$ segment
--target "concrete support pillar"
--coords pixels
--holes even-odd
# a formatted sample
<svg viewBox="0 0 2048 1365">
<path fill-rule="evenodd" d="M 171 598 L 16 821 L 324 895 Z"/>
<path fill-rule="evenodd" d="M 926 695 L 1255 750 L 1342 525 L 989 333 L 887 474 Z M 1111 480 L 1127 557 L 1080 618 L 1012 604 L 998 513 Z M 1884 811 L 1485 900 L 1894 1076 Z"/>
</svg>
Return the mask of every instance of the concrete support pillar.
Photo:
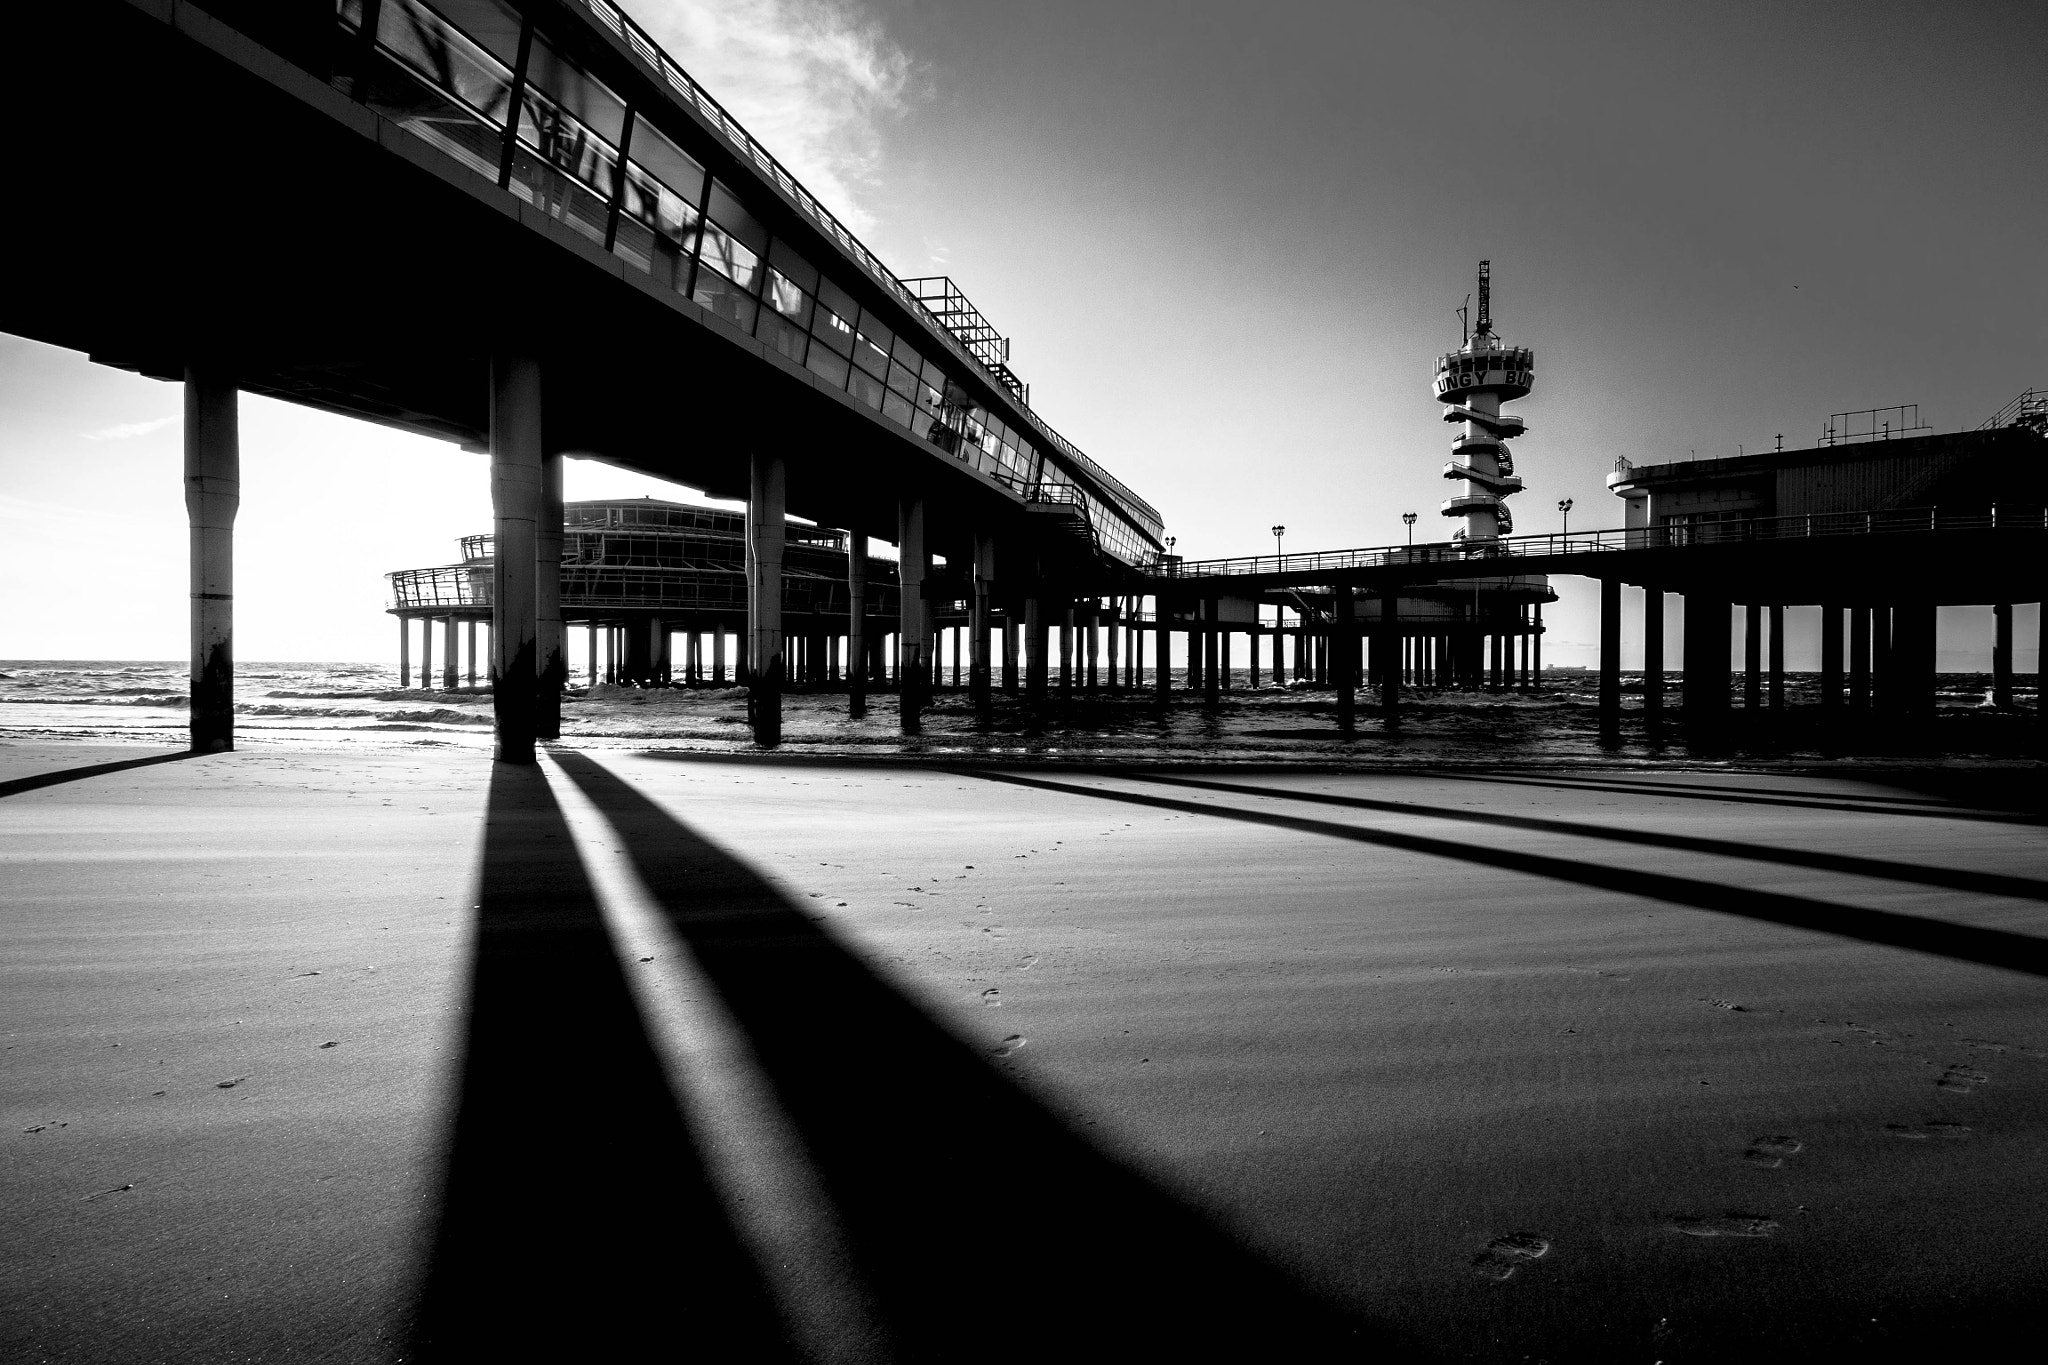
<svg viewBox="0 0 2048 1365">
<path fill-rule="evenodd" d="M 1936 710 L 1937 614 L 1933 601 L 1921 600 L 1901 604 L 1893 610 L 1893 673 L 1897 680 L 1899 713 L 1917 721 L 1932 721 Z"/>
<path fill-rule="evenodd" d="M 1534 654 L 1533 672 L 1536 686 L 1540 689 L 1542 682 L 1542 641 L 1544 628 L 1542 622 L 1542 603 L 1535 604 L 1534 627 L 1532 638 Z M 1659 604 L 1660 622 L 1662 603 L 1660 596 Z M 1660 632 L 1660 659 L 1661 657 L 1661 630 Z"/>
<path fill-rule="evenodd" d="M 969 689 L 973 705 L 985 710 L 993 704 L 994 674 L 992 652 L 993 610 L 996 570 L 996 545 L 992 537 L 977 532 L 973 547 L 973 574 L 969 640 L 970 668 Z"/>
<path fill-rule="evenodd" d="M 1784 605 L 1773 603 L 1768 608 L 1768 622 L 1770 639 L 1768 659 L 1768 705 L 1773 712 L 1783 712 L 1785 705 L 1785 626 Z"/>
<path fill-rule="evenodd" d="M 1744 705 L 1746 710 L 1753 711 L 1761 709 L 1763 698 L 1762 662 L 1763 658 L 1763 614 L 1761 604 L 1753 602 L 1744 604 Z"/>
<path fill-rule="evenodd" d="M 1643 701 L 1646 723 L 1661 719 L 1665 693 L 1664 647 L 1664 593 L 1661 586 L 1653 584 L 1644 587 L 1643 620 Z"/>
<path fill-rule="evenodd" d="M 899 686 L 899 731 L 904 734 L 920 734 L 922 713 L 929 701 L 932 678 L 928 606 L 925 597 L 931 562 L 926 536 L 924 499 L 917 494 L 898 498 L 899 595 L 898 670 Z"/>
<path fill-rule="evenodd" d="M 1339 729 L 1348 734 L 1354 730 L 1360 642 L 1356 629 L 1353 588 L 1348 585 L 1337 585 L 1333 590 L 1333 640 L 1335 648 L 1336 712 Z"/>
<path fill-rule="evenodd" d="M 538 673 L 536 697 L 536 735 L 542 739 L 556 739 L 560 735 L 561 694 L 567 682 L 566 638 L 561 612 L 560 589 L 563 536 L 563 458 L 558 452 L 543 452 L 541 471 L 541 497 L 535 544 L 535 565 Z"/>
<path fill-rule="evenodd" d="M 1603 731 L 1618 731 L 1621 706 L 1621 582 L 1612 576 L 1600 579 L 1600 621 L 1598 703 L 1599 721 Z"/>
<path fill-rule="evenodd" d="M 1074 686 L 1074 645 L 1075 611 L 1071 603 L 1065 609 L 1064 618 L 1059 628 L 1059 680 L 1063 695 L 1071 694 Z"/>
<path fill-rule="evenodd" d="M 1390 582 L 1380 588 L 1379 601 L 1379 635 L 1375 647 L 1376 652 L 1383 652 L 1388 664 L 1382 675 L 1380 691 L 1380 707 L 1383 720 L 1390 725 L 1398 722 L 1399 696 L 1402 682 L 1401 653 L 1402 643 L 1398 616 L 1399 586 Z"/>
<path fill-rule="evenodd" d="M 1731 606 L 1729 599 L 1695 592 L 1686 595 L 1684 633 L 1685 713 L 1688 727 L 1704 734 L 1717 730 L 1727 717 L 1731 676 Z"/>
<path fill-rule="evenodd" d="M 1212 597 L 1202 603 L 1204 671 L 1203 688 L 1205 702 L 1214 705 L 1220 701 L 1221 681 L 1221 645 L 1219 600 Z"/>
<path fill-rule="evenodd" d="M 1158 702 L 1164 706 L 1170 699 L 1171 624 L 1172 608 L 1169 600 L 1163 594 L 1155 597 L 1155 691 Z"/>
<path fill-rule="evenodd" d="M 1893 610 L 1886 605 L 1870 608 L 1872 693 L 1874 708 L 1894 713 L 1898 710 L 1899 690 L 1893 668 L 1892 649 L 1894 638 Z"/>
<path fill-rule="evenodd" d="M 433 621 L 431 617 L 422 617 L 421 622 L 421 655 L 417 684 L 420 690 L 431 691 L 433 687 Z"/>
<path fill-rule="evenodd" d="M 782 718 L 782 694 L 785 683 L 785 645 L 783 623 L 783 568 L 786 528 L 787 472 L 782 456 L 756 453 L 750 459 L 748 504 L 745 517 L 748 612 L 745 682 L 748 720 L 756 743 L 765 747 L 780 744 Z"/>
<path fill-rule="evenodd" d="M 2011 603 L 2000 603 L 1993 606 L 1994 634 L 1992 653 L 1993 706 L 2008 710 L 2013 704 L 2013 611 Z"/>
<path fill-rule="evenodd" d="M 1049 686 L 1049 641 L 1042 600 L 1034 589 L 1033 595 L 1026 598 L 1024 615 L 1025 685 L 1027 699 L 1035 705 L 1046 700 Z"/>
<path fill-rule="evenodd" d="M 847 535 L 847 559 L 848 607 L 846 657 L 846 677 L 848 688 L 848 715 L 854 719 L 864 718 L 867 708 L 867 647 L 865 627 L 867 604 L 867 539 L 864 533 L 849 528 Z"/>
<path fill-rule="evenodd" d="M 457 618 L 452 615 L 443 618 L 443 640 L 442 685 L 444 690 L 453 691 L 459 686 L 459 668 Z"/>
<path fill-rule="evenodd" d="M 714 625 L 711 633 L 712 669 L 712 683 L 721 686 L 727 682 L 726 665 L 726 633 L 722 624 Z"/>
<path fill-rule="evenodd" d="M 1286 682 L 1284 655 L 1286 635 L 1284 618 L 1285 608 L 1276 608 L 1275 626 L 1272 638 L 1272 678 L 1275 686 L 1284 686 Z M 1375 656 L 1377 667 L 1378 649 L 1376 645 Z"/>
<path fill-rule="evenodd" d="M 1123 598 L 1113 599 L 1113 606 L 1106 629 L 1107 677 L 1110 691 L 1119 691 L 1124 681 L 1120 673 L 1121 656 L 1119 636 L 1123 633 L 1126 613 L 1123 609 Z"/>
<path fill-rule="evenodd" d="M 189 742 L 192 752 L 226 752 L 234 749 L 233 704 L 233 526 L 239 507 L 238 392 L 231 378 L 207 367 L 193 366 L 186 369 L 184 388 L 184 486 L 189 538 Z"/>
<path fill-rule="evenodd" d="M 1839 712 L 1842 701 L 1843 667 L 1842 607 L 1838 602 L 1824 602 L 1820 611 L 1821 649 L 1821 703 L 1824 715 L 1833 715 Z"/>
<path fill-rule="evenodd" d="M 1005 693 L 1014 695 L 1019 690 L 1020 674 L 1020 624 L 1011 610 L 1007 609 L 1002 631 L 1004 642 L 1002 688 Z"/>
<path fill-rule="evenodd" d="M 542 504 L 542 376 L 539 362 L 529 357 L 496 357 L 492 363 L 491 445 L 495 548 L 493 560 L 492 681 L 495 722 L 495 757 L 503 763 L 533 763 L 537 733 L 536 692 L 539 676 L 536 577 L 536 544 Z"/>
<path fill-rule="evenodd" d="M 1866 606 L 1850 606 L 1849 611 L 1849 706 L 1855 710 L 1870 710 L 1870 608 Z"/>
<path fill-rule="evenodd" d="M 399 629 L 399 661 L 398 674 L 401 689 L 409 687 L 411 676 L 410 653 L 410 621 L 401 615 L 398 619 Z"/>
</svg>

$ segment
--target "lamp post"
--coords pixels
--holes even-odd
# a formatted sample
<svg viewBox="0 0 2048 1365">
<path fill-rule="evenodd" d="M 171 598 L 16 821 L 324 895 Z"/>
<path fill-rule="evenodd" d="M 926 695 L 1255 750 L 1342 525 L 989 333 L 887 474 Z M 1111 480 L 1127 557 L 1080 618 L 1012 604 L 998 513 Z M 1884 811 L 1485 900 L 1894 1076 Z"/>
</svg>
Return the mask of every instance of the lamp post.
<svg viewBox="0 0 2048 1365">
<path fill-rule="evenodd" d="M 1270 528 L 1276 542 L 1276 558 L 1281 557 L 1283 539 L 1286 529 L 1284 525 L 1276 524 Z"/>
<path fill-rule="evenodd" d="M 1401 518 L 1407 530 L 1407 543 L 1411 548 L 1413 543 L 1413 530 L 1418 518 L 1418 514 L 1412 511 L 1403 513 Z"/>
<path fill-rule="evenodd" d="M 1563 516 L 1563 535 L 1569 536 L 1569 514 L 1574 504 L 1571 498 L 1560 499 L 1557 505 L 1559 510 Z"/>
</svg>

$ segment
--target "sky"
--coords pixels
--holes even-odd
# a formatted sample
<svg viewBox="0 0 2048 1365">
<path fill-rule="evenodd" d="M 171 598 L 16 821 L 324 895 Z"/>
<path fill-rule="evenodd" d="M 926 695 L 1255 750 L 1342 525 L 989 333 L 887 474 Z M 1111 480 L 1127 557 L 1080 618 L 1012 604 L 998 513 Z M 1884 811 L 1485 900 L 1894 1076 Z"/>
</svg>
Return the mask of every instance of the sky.
<svg viewBox="0 0 2048 1365">
<path fill-rule="evenodd" d="M 2048 96 L 2034 66 L 2048 29 L 2039 3 L 1537 4 L 1486 8 L 1464 21 L 1431 4 L 1135 3 L 1130 0 L 626 0 L 628 10 L 903 276 L 948 273 L 1013 342 L 1012 361 L 1043 417 L 1159 507 L 1183 555 L 1269 552 L 1279 523 L 1290 551 L 1399 542 L 1402 511 L 1419 511 L 1418 539 L 1443 539 L 1449 434 L 1428 388 L 1434 356 L 1459 342 L 1457 316 L 1480 258 L 1491 259 L 1497 329 L 1537 352 L 1537 392 L 1514 406 L 1531 430 L 1516 446 L 1518 532 L 1555 530 L 1568 497 L 1575 529 L 1619 525 L 1622 505 L 1603 486 L 1617 459 L 1651 463 L 1814 443 L 1830 413 L 1913 402 L 1937 430 L 1972 428 L 2027 386 L 2048 385 L 2047 178 L 2039 174 Z M 178 658 L 184 651 L 184 537 L 176 387 L 92 366 L 81 356 L 5 337 L 0 352 L 0 657 Z M 248 659 L 382 659 L 396 651 L 382 573 L 453 560 L 455 538 L 489 527 L 486 462 L 446 444 L 245 397 L 243 510 L 238 525 L 238 651 Z M 1593 662 L 1592 585 L 1560 577 L 1546 661 Z M 572 461 L 569 497 L 680 493 L 640 477 Z M 1978 614 L 1943 613 L 1950 653 L 1988 642 Z M 1812 632 L 1797 625 L 1790 662 L 1801 668 Z"/>
</svg>

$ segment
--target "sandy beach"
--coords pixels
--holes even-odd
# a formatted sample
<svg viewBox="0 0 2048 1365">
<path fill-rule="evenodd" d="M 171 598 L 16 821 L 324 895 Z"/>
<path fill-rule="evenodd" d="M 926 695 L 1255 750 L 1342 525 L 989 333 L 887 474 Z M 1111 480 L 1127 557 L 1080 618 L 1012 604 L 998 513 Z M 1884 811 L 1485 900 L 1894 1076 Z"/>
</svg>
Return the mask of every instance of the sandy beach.
<svg viewBox="0 0 2048 1365">
<path fill-rule="evenodd" d="M 2041 1007 L 2048 864 L 2026 774 L 1875 775 L 1619 770 L 1324 772 L 1257 765 L 1118 769 L 553 749 L 537 771 L 496 770 L 476 748 L 272 748 L 181 760 L 132 743 L 0 745 L 8 1159 L 0 1198 L 7 1356 L 60 1362 L 500 1358 L 931 1359 L 1261 1354 L 1266 1358 L 1699 1360 L 1906 1355 L 2029 1320 L 2048 1267 L 2037 1224 L 2048 1188 L 2048 1032 Z"/>
</svg>

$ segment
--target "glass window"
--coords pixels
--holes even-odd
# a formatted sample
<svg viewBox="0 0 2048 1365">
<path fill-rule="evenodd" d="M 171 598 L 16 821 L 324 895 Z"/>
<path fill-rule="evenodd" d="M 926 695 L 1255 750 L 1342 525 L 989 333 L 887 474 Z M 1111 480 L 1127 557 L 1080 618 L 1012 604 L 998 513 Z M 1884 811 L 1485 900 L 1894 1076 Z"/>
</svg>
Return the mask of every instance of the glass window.
<svg viewBox="0 0 2048 1365">
<path fill-rule="evenodd" d="M 762 308 L 757 336 L 765 344 L 795 363 L 803 364 L 808 336 L 804 330 L 771 308 Z"/>
<path fill-rule="evenodd" d="M 508 67 L 515 63 L 521 22 L 518 12 L 499 0 L 436 0 L 435 6 L 453 25 L 503 61 Z M 408 23 L 424 8 L 412 0 L 406 0 L 402 6 L 387 1 L 383 11 L 386 16 L 399 7 L 410 12 L 407 17 Z"/>
<path fill-rule="evenodd" d="M 801 332 L 807 330 L 812 318 L 813 299 L 795 281 L 784 275 L 780 269 L 771 267 L 768 272 L 765 299 L 776 311 L 792 321 Z"/>
<path fill-rule="evenodd" d="M 816 312 L 812 330 L 813 335 L 842 356 L 850 354 L 854 340 L 854 329 L 850 323 L 829 308 L 819 307 Z"/>
<path fill-rule="evenodd" d="M 750 334 L 753 330 L 758 305 L 750 295 L 716 273 L 699 269 L 692 295 L 694 301 Z"/>
<path fill-rule="evenodd" d="M 876 341 L 867 331 L 868 324 L 864 320 L 856 341 L 853 358 L 858 365 L 879 380 L 886 375 L 890 363 L 886 343 L 878 345 Z"/>
<path fill-rule="evenodd" d="M 895 392 L 891 391 L 884 394 L 882 409 L 885 416 L 899 425 L 909 427 L 916 411 L 909 400 Z"/>
<path fill-rule="evenodd" d="M 702 201 L 705 171 L 697 161 L 679 149 L 666 135 L 643 119 L 636 121 L 629 149 L 630 161 L 642 166 L 686 204 L 693 215 Z"/>
<path fill-rule="evenodd" d="M 835 387 L 844 388 L 849 371 L 849 361 L 826 347 L 814 344 L 810 348 L 805 362 L 810 369 L 824 378 Z"/>
<path fill-rule="evenodd" d="M 549 95 L 561 108 L 614 147 L 619 143 L 623 127 L 624 103 L 605 86 L 560 53 L 542 35 L 536 34 L 531 47 L 528 70 L 528 86 Z"/>
<path fill-rule="evenodd" d="M 849 320 L 859 318 L 859 309 L 854 300 L 829 279 L 821 279 L 818 291 L 819 300 L 841 317 Z"/>
<path fill-rule="evenodd" d="M 502 63 L 489 51 L 418 5 L 393 3 L 382 7 L 378 28 L 379 45 L 429 83 L 501 126 L 509 106 L 511 74 L 508 58 Z M 438 143 L 448 139 L 433 137 L 440 123 L 429 108 L 392 109 L 410 129 Z M 472 156 L 459 153 L 465 161 L 488 153 L 480 142 Z M 495 178 L 496 164 L 492 159 L 488 173 Z M 515 50 L 517 24 L 513 19 Z M 372 104 L 384 103 L 373 95 Z"/>
<path fill-rule="evenodd" d="M 750 293 L 756 289 L 761 272 L 759 256 L 717 222 L 707 222 L 704 229 L 701 259 L 703 263 Z"/>
<path fill-rule="evenodd" d="M 649 174 L 635 162 L 629 161 L 621 212 L 623 216 L 645 225 L 673 243 L 695 247 L 695 231 L 700 220 L 696 206 Z M 637 149 L 640 141 L 636 135 L 634 141 Z"/>
<path fill-rule="evenodd" d="M 758 256 L 767 250 L 767 235 L 765 230 L 723 183 L 713 179 L 708 207 L 708 216 L 719 224 L 734 238 L 750 248 Z"/>
<path fill-rule="evenodd" d="M 886 326 L 871 311 L 863 310 L 859 324 L 859 329 L 862 337 L 872 343 L 885 359 L 890 355 L 895 340 L 893 331 Z"/>
<path fill-rule="evenodd" d="M 892 358 L 903 364 L 914 373 L 921 368 L 922 358 L 907 336 L 898 336 L 892 350 Z"/>
<path fill-rule="evenodd" d="M 784 240 L 778 239 L 771 244 L 769 256 L 770 264 L 804 290 L 815 293 L 818 286 L 819 276 L 817 270 L 796 253 Z"/>
<path fill-rule="evenodd" d="M 885 389 L 882 382 L 856 368 L 851 371 L 847 382 L 848 392 L 872 409 L 878 409 L 882 406 Z"/>
<path fill-rule="evenodd" d="M 919 384 L 915 369 L 907 367 L 899 361 L 892 361 L 887 378 L 888 386 L 895 392 L 910 400 L 914 400 L 918 394 Z"/>
</svg>

